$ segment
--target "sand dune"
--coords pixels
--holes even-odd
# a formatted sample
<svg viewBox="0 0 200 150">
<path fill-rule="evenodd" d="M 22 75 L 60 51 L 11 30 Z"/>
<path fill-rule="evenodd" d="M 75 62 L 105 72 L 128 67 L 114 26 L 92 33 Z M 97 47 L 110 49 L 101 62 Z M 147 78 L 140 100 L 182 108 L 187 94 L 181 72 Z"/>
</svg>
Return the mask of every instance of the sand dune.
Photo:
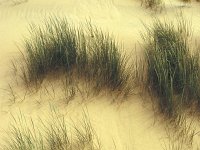
<svg viewBox="0 0 200 150">
<path fill-rule="evenodd" d="M 11 120 L 11 114 L 18 114 L 20 109 L 26 117 L 31 117 L 35 119 L 39 116 L 44 117 L 49 111 L 49 104 L 53 105 L 63 114 L 69 118 L 80 118 L 83 109 L 87 108 L 90 119 L 102 143 L 102 149 L 109 150 L 115 149 L 120 150 L 162 150 L 165 144 L 169 144 L 166 133 L 166 123 L 161 115 L 155 114 L 149 97 L 143 97 L 139 94 L 131 96 L 119 104 L 112 101 L 113 97 L 105 96 L 101 96 L 89 98 L 86 102 L 82 102 L 79 96 L 75 97 L 75 100 L 67 104 L 63 99 L 62 91 L 56 81 L 51 82 L 56 90 L 56 96 L 52 96 L 51 86 L 47 85 L 49 92 L 42 88 L 38 93 L 32 93 L 26 92 L 26 88 L 22 84 L 12 68 L 11 60 L 20 59 L 20 53 L 19 49 L 23 51 L 22 43 L 23 37 L 28 35 L 28 29 L 29 23 L 33 22 L 40 25 L 44 19 L 54 15 L 60 17 L 65 17 L 74 24 L 84 24 L 87 20 L 91 20 L 92 24 L 102 28 L 103 31 L 111 33 L 123 46 L 127 54 L 134 57 L 135 51 L 142 54 L 140 45 L 141 39 L 140 33 L 144 31 L 144 24 L 151 25 L 153 17 L 169 20 L 175 20 L 175 17 L 180 10 L 183 12 L 184 16 L 192 22 L 194 33 L 194 38 L 199 38 L 200 8 L 200 4 L 196 2 L 190 4 L 186 4 L 178 1 L 165 1 L 165 7 L 161 13 L 156 13 L 141 6 L 140 0 L 58 0 L 30 0 L 21 2 L 16 0 L 0 0 L 0 88 L 0 144 L 3 143 L 3 138 Z M 199 140 L 198 133 L 194 138 Z M 194 148 L 199 144 L 195 141 Z M 15 104 L 12 100 L 15 99 Z"/>
</svg>

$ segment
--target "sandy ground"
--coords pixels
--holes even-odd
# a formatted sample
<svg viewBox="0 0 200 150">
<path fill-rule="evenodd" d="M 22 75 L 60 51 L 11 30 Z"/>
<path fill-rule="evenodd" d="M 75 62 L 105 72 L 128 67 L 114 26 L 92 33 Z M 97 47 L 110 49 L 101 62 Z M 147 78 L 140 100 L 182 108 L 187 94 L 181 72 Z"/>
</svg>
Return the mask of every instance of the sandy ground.
<svg viewBox="0 0 200 150">
<path fill-rule="evenodd" d="M 109 32 L 113 34 L 119 42 L 123 43 L 124 48 L 128 54 L 130 53 L 134 56 L 135 47 L 139 47 L 135 50 L 140 52 L 139 43 L 141 40 L 140 34 L 144 29 L 143 23 L 148 24 L 152 23 L 152 17 L 156 17 L 174 20 L 177 13 L 181 10 L 184 12 L 185 17 L 192 21 L 194 32 L 194 37 L 198 38 L 200 19 L 200 4 L 194 3 L 186 5 L 178 1 L 166 1 L 164 10 L 160 13 L 156 13 L 150 10 L 141 7 L 139 0 L 58 0 L 30 0 L 22 2 L 9 0 L 0 0 L 0 85 L 0 143 L 2 143 L 2 139 L 10 122 L 11 114 L 16 114 L 20 110 L 27 116 L 35 117 L 39 115 L 45 115 L 49 110 L 49 104 L 53 104 L 61 112 L 70 118 L 80 118 L 83 109 L 87 108 L 91 121 L 102 143 L 103 149 L 108 150 L 115 149 L 115 144 L 117 150 L 161 150 L 167 141 L 166 138 L 165 124 L 160 116 L 155 115 L 148 98 L 143 98 L 138 94 L 130 97 L 121 104 L 112 103 L 112 98 L 103 96 L 92 98 L 85 103 L 79 103 L 79 97 L 76 97 L 77 101 L 71 102 L 67 105 L 62 98 L 59 89 L 59 85 L 54 83 L 53 88 L 57 89 L 58 93 L 54 97 L 51 90 L 49 92 L 41 91 L 35 94 L 27 94 L 22 84 L 16 82 L 16 77 L 12 68 L 11 60 L 19 58 L 20 52 L 18 48 L 22 43 L 23 37 L 28 34 L 27 28 L 29 23 L 33 22 L 40 24 L 45 17 L 46 19 L 49 15 L 64 16 L 74 23 L 83 23 L 87 20 L 91 20 L 92 23 L 102 28 L 105 32 Z M 14 94 L 16 98 L 16 102 L 12 103 Z M 200 138 L 196 135 L 197 140 Z"/>
</svg>

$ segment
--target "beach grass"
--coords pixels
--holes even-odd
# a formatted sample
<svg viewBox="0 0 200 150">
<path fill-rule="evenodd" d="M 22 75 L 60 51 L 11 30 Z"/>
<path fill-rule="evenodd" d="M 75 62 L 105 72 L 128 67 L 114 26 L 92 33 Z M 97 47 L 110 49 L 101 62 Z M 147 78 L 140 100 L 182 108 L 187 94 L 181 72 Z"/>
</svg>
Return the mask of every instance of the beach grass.
<svg viewBox="0 0 200 150">
<path fill-rule="evenodd" d="M 67 19 L 63 18 L 62 19 L 54 17 L 52 17 L 44 21 L 44 25 L 37 25 L 31 24 L 29 29 L 30 33 L 30 37 L 24 40 L 24 48 L 25 52 L 23 54 L 24 62 L 24 66 L 20 68 L 22 68 L 22 78 L 24 82 L 28 85 L 33 84 L 31 83 L 41 84 L 46 77 L 47 77 L 49 73 L 53 73 L 54 75 L 61 70 L 68 75 L 72 75 L 78 77 L 78 79 L 83 79 L 87 82 L 92 82 L 95 89 L 101 89 L 106 88 L 112 90 L 120 90 L 126 87 L 127 81 L 130 75 L 131 74 L 124 70 L 127 68 L 127 57 L 121 53 L 123 50 L 115 40 L 110 35 L 105 33 L 100 29 L 91 25 L 90 23 L 85 27 L 75 27 L 68 23 Z"/>
<path fill-rule="evenodd" d="M 177 112 L 177 108 L 181 105 L 189 104 L 199 99 L 199 83 L 200 79 L 199 72 L 199 53 L 193 54 L 190 52 L 189 39 L 191 35 L 191 31 L 187 22 L 182 18 L 178 23 L 176 27 L 173 23 L 165 22 L 164 23 L 157 19 L 154 22 L 153 27 L 147 27 L 147 35 L 143 36 L 145 43 L 145 48 L 147 63 L 147 83 L 151 88 L 154 93 L 158 96 L 160 108 L 162 112 L 164 112 L 171 116 Z"/>
<path fill-rule="evenodd" d="M 56 73 L 56 70 L 62 68 L 66 70 L 67 71 L 71 69 L 76 62 L 77 50 L 77 44 L 76 40 L 77 36 L 77 33 L 74 28 L 72 28 L 63 18 L 60 22 L 56 19 L 48 19 L 50 20 L 46 21 L 44 27 L 42 27 L 35 25 L 31 25 L 29 30 L 31 35 L 31 39 L 26 39 L 24 40 L 25 56 L 26 70 L 27 69 L 26 79 L 28 82 L 32 82 L 41 81 L 46 76 L 48 72 L 55 71 Z"/>
<path fill-rule="evenodd" d="M 100 142 L 92 126 L 88 117 L 85 112 L 81 120 L 77 122 L 77 124 L 74 123 L 70 125 L 66 120 L 64 116 L 60 116 L 60 114 L 54 110 L 53 110 L 51 114 L 52 115 L 45 119 L 38 118 L 39 122 L 30 118 L 26 117 L 20 112 L 20 115 L 13 117 L 13 121 L 10 126 L 7 136 L 1 148 L 8 150 L 84 150 L 82 149 L 89 150 L 100 150 L 101 148 Z"/>
<path fill-rule="evenodd" d="M 121 89 L 125 86 L 130 74 L 129 75 L 126 71 L 127 63 L 127 57 L 123 54 L 122 53 L 122 49 L 120 49 L 118 44 L 115 41 L 109 34 L 105 34 L 97 28 L 93 27 L 94 28 L 89 28 L 90 41 L 88 45 L 90 52 L 89 57 L 90 57 L 88 74 L 90 79 L 91 77 L 94 81 L 95 79 L 96 88 L 109 87 L 109 89 L 113 90 L 117 89 Z"/>
</svg>

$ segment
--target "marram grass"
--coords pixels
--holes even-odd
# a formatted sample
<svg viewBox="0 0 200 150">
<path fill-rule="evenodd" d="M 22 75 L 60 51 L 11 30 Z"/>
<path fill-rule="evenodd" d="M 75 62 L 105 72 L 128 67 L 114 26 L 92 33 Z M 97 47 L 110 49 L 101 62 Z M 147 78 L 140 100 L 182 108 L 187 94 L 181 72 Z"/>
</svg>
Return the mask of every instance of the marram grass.
<svg viewBox="0 0 200 150">
<path fill-rule="evenodd" d="M 25 39 L 24 43 L 25 53 L 26 69 L 27 73 L 25 77 L 27 82 L 38 81 L 43 79 L 48 72 L 58 69 L 63 68 L 66 70 L 70 70 L 75 63 L 76 63 L 77 49 L 77 31 L 67 23 L 67 21 L 63 19 L 60 21 L 56 19 L 55 20 L 51 19 L 47 20 L 49 21 L 45 21 L 45 25 L 42 27 L 34 25 L 30 25 L 30 31 L 31 37 L 27 39 Z"/>
<path fill-rule="evenodd" d="M 119 52 L 122 50 L 112 37 L 108 34 L 104 34 L 101 30 L 89 24 L 85 27 L 79 28 L 75 27 L 68 23 L 66 19 L 51 18 L 46 20 L 44 26 L 30 25 L 30 37 L 24 40 L 24 47 L 25 51 L 23 55 L 24 55 L 25 65 L 22 69 L 23 74 L 22 78 L 28 85 L 31 83 L 41 83 L 47 75 L 51 72 L 56 73 L 57 71 L 62 70 L 68 74 L 75 75 L 80 79 L 85 79 L 86 81 L 93 82 L 96 89 L 101 89 L 105 87 L 114 90 L 121 90 L 126 87 L 127 82 L 129 75 L 125 70 L 127 63 L 127 59 L 124 55 Z"/>
<path fill-rule="evenodd" d="M 158 97 L 161 111 L 166 113 L 171 116 L 177 112 L 180 105 L 189 104 L 199 99 L 199 95 L 200 87 L 199 85 L 200 81 L 199 54 L 191 54 L 190 49 L 189 41 L 191 33 L 188 23 L 182 18 L 175 27 L 172 23 L 163 22 L 159 20 L 154 21 L 153 27 L 147 27 L 147 34 L 143 36 L 145 43 L 145 48 L 147 64 L 147 83 L 151 88 L 151 89 Z"/>
<path fill-rule="evenodd" d="M 90 49 L 89 60 L 90 58 L 88 67 L 89 66 L 88 70 L 89 76 L 95 79 L 96 88 L 108 87 L 112 90 L 119 89 L 126 85 L 127 79 L 128 81 L 129 74 L 125 71 L 127 63 L 127 59 L 125 55 L 121 54 L 122 51 L 119 50 L 119 47 L 115 40 L 111 38 L 109 34 L 105 34 L 101 31 L 100 31 L 96 28 L 92 27 L 94 28 L 89 28 L 90 41 L 88 45 L 89 51 Z"/>
<path fill-rule="evenodd" d="M 66 122 L 65 118 L 53 110 L 50 117 L 46 119 L 39 119 L 39 121 L 33 120 L 26 117 L 21 113 L 18 117 L 13 117 L 13 122 L 10 127 L 8 131 L 8 135 L 1 147 L 1 149 L 8 150 L 84 150 L 100 150 L 101 148 L 100 142 L 94 130 L 91 125 L 90 121 L 87 115 L 84 113 L 82 120 L 81 120 L 75 124 L 71 125 L 67 122 Z"/>
</svg>

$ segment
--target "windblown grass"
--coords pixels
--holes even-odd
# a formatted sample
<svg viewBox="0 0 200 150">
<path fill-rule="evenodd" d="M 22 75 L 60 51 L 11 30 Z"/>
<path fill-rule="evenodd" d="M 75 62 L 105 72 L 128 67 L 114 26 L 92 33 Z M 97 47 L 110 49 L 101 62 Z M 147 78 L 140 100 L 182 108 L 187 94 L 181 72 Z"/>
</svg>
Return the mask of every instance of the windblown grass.
<svg viewBox="0 0 200 150">
<path fill-rule="evenodd" d="M 103 89 L 104 87 L 108 88 L 112 90 L 120 90 L 126 87 L 127 81 L 130 75 L 125 70 L 127 63 L 127 59 L 124 55 L 120 53 L 121 50 L 115 40 L 111 38 L 110 34 L 105 34 L 98 28 L 94 27 L 90 24 L 85 28 L 80 28 L 74 27 L 68 23 L 66 19 L 51 18 L 46 20 L 44 26 L 31 25 L 30 30 L 30 38 L 27 38 L 24 42 L 25 53 L 24 54 L 25 61 L 25 65 L 22 69 L 23 74 L 22 78 L 28 86 L 32 83 L 40 84 L 47 75 L 51 72 L 55 73 L 60 70 L 64 71 L 68 75 L 76 76 L 81 79 L 94 83 L 96 89 Z"/>
<path fill-rule="evenodd" d="M 31 38 L 24 41 L 25 50 L 26 50 L 25 56 L 25 60 L 27 69 L 27 74 L 24 73 L 25 80 L 28 82 L 43 80 L 43 79 L 48 72 L 52 71 L 56 72 L 57 70 L 58 69 L 63 68 L 68 71 L 69 70 L 76 64 L 77 50 L 78 45 L 77 44 L 77 37 L 78 32 L 68 24 L 66 20 L 62 19 L 64 20 L 59 21 L 56 19 L 54 20 L 50 19 L 49 21 L 45 21 L 45 27 L 35 26 L 37 25 L 32 25 L 30 26 L 30 30 Z"/>
<path fill-rule="evenodd" d="M 145 47 L 147 63 L 147 83 L 159 98 L 159 102 L 161 111 L 171 115 L 175 114 L 180 105 L 188 104 L 194 100 L 199 99 L 200 88 L 199 83 L 200 79 L 199 58 L 199 54 L 191 54 L 189 44 L 189 40 L 191 33 L 189 26 L 185 20 L 181 19 L 176 27 L 171 23 L 163 23 L 159 20 L 155 20 L 152 28 L 147 28 L 147 35 L 143 36 L 145 43 Z"/>
<path fill-rule="evenodd" d="M 118 45 L 115 41 L 115 40 L 111 38 L 109 34 L 103 34 L 103 32 L 98 30 L 99 29 L 90 27 L 89 29 L 90 41 L 88 45 L 89 50 L 90 48 L 89 61 L 89 65 L 87 72 L 89 76 L 89 78 L 94 78 L 96 84 L 96 88 L 109 87 L 111 90 L 120 89 L 124 86 L 125 86 L 130 74 L 125 70 L 127 66 L 127 58 L 125 55 L 121 54 L 123 52 L 119 50 Z"/>
<path fill-rule="evenodd" d="M 12 124 L 8 133 L 8 136 L 2 148 L 6 150 L 84 150 L 82 149 L 89 150 L 100 150 L 101 148 L 100 143 L 93 128 L 92 127 L 87 115 L 85 113 L 82 120 L 76 124 L 70 126 L 66 121 L 64 117 L 59 117 L 59 114 L 53 110 L 51 117 L 46 120 L 39 120 L 39 125 L 31 119 L 30 120 L 26 118 L 21 114 L 17 117 L 13 117 L 14 122 Z"/>
</svg>

